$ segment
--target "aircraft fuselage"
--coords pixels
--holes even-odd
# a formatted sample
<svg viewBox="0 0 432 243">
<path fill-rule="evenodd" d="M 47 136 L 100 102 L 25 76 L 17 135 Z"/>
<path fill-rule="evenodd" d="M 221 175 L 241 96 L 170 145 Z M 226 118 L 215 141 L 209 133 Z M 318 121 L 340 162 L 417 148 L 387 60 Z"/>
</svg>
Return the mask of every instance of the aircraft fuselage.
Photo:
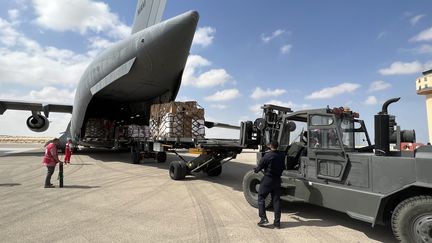
<svg viewBox="0 0 432 243">
<path fill-rule="evenodd" d="M 169 102 L 175 99 L 181 83 L 181 79 L 198 21 L 198 12 L 191 11 L 152 26 L 136 33 L 125 39 L 115 44 L 107 50 L 98 55 L 85 71 L 81 78 L 76 91 L 73 108 L 70 130 L 71 135 L 74 141 L 80 141 L 84 135 L 86 123 L 90 118 L 101 118 L 120 123 L 148 124 L 150 104 Z"/>
</svg>

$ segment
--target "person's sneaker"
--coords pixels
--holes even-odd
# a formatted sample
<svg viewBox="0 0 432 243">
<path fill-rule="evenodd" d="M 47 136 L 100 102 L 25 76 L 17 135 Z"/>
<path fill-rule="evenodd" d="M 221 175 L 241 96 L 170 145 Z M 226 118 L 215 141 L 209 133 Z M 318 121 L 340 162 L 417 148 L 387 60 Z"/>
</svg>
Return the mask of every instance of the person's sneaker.
<svg viewBox="0 0 432 243">
<path fill-rule="evenodd" d="M 258 226 L 263 227 L 270 222 L 266 219 L 261 219 L 260 222 L 257 223 Z"/>
<path fill-rule="evenodd" d="M 44 189 L 45 188 L 52 188 L 56 187 L 52 184 L 48 185 L 45 185 Z"/>
<path fill-rule="evenodd" d="M 280 229 L 281 227 L 280 223 L 274 223 L 273 225 L 275 229 Z"/>
</svg>

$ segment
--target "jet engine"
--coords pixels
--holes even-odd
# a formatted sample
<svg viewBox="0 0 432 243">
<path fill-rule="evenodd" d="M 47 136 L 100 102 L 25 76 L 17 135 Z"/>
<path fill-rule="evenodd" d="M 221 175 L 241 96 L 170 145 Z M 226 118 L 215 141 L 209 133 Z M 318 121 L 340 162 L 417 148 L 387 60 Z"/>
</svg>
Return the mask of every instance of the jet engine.
<svg viewBox="0 0 432 243">
<path fill-rule="evenodd" d="M 29 129 L 34 132 L 43 132 L 47 130 L 49 126 L 49 122 L 47 118 L 45 116 L 38 114 L 37 114 L 35 118 L 35 115 L 30 116 L 27 120 L 26 123 Z"/>
</svg>

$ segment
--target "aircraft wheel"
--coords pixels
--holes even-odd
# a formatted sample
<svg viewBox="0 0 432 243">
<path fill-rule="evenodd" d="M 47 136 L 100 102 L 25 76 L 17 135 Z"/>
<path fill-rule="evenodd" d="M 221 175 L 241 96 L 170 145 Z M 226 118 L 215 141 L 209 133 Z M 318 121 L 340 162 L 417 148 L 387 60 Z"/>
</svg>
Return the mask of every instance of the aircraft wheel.
<svg viewBox="0 0 432 243">
<path fill-rule="evenodd" d="M 167 156 L 166 152 L 157 152 L 155 158 L 156 156 L 156 159 L 158 163 L 162 163 L 166 162 L 167 158 Z"/>
<path fill-rule="evenodd" d="M 406 199 L 400 203 L 398 205 L 393 212 L 391 220 L 391 223 L 394 235 L 396 239 L 402 242 L 432 242 L 432 196 L 427 195 L 423 195 Z"/>
<path fill-rule="evenodd" d="M 181 162 L 177 161 L 174 161 L 170 163 L 169 170 L 169 174 L 171 178 L 171 179 L 175 180 L 179 180 L 184 179 L 186 175 L 185 168 L 186 167 L 182 166 Z"/>
<path fill-rule="evenodd" d="M 252 206 L 256 208 L 258 208 L 258 196 L 259 188 L 263 175 L 260 171 L 260 173 L 254 173 L 254 171 L 250 171 L 245 174 L 245 175 L 243 179 L 242 188 L 243 186 L 243 193 L 248 203 Z M 271 197 L 270 195 L 266 197 L 265 202 L 265 208 L 270 208 L 271 206 Z"/>
</svg>

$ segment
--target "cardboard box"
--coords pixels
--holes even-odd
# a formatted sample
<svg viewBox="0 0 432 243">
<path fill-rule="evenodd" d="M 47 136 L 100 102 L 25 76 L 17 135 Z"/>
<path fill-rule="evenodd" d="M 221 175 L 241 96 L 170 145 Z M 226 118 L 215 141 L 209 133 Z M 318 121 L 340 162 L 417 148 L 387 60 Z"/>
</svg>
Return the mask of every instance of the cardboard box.
<svg viewBox="0 0 432 243">
<path fill-rule="evenodd" d="M 196 101 L 190 101 L 188 102 L 173 102 L 162 104 L 155 104 L 151 106 L 150 123 L 150 132 L 152 137 L 157 138 L 205 138 L 204 115 L 204 109 L 198 105 Z"/>
</svg>

